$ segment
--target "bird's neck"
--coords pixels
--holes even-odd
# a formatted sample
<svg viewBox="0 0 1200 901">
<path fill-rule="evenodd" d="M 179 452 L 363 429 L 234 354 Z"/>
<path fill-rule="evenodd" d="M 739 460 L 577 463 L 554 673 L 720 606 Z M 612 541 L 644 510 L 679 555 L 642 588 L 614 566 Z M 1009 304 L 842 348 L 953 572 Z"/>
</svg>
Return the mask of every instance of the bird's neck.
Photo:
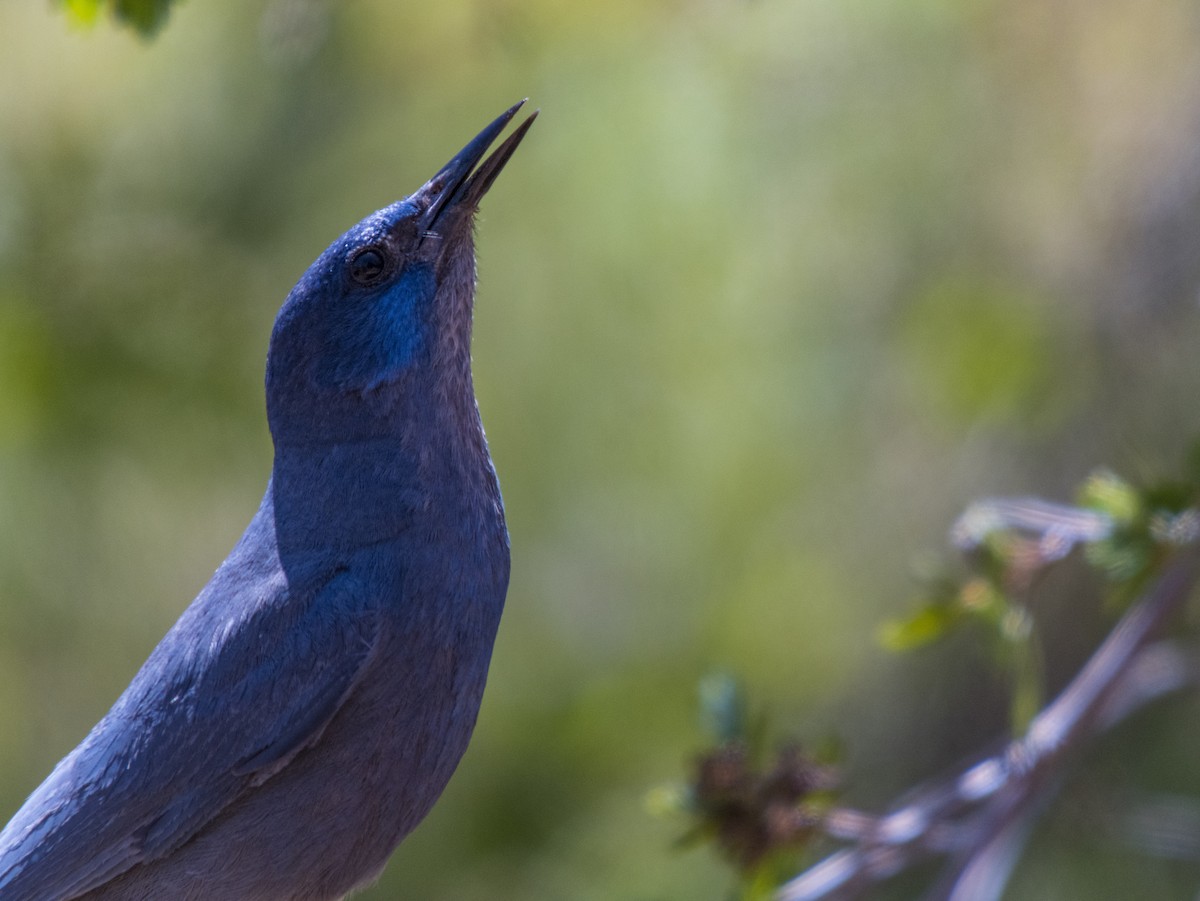
<svg viewBox="0 0 1200 901">
<path fill-rule="evenodd" d="M 431 406 L 425 415 L 413 416 L 404 426 L 382 435 L 328 443 L 277 443 L 271 490 L 279 543 L 294 548 L 351 548 L 396 539 L 408 529 L 429 529 L 440 516 L 467 523 L 502 516 L 498 485 L 474 401 L 470 397 L 468 410 L 462 400 Z"/>
</svg>

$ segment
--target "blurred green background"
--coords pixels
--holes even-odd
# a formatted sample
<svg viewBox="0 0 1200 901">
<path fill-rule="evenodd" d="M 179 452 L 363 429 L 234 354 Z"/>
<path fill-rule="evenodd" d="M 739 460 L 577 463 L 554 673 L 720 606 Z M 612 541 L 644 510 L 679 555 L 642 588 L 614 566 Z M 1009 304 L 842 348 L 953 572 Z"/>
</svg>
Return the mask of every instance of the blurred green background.
<svg viewBox="0 0 1200 901">
<path fill-rule="evenodd" d="M 477 735 L 444 799 L 363 899 L 697 899 L 726 897 L 732 877 L 707 850 L 672 851 L 680 826 L 647 815 L 646 790 L 683 774 L 705 739 L 695 721 L 695 682 L 714 666 L 741 674 L 784 733 L 845 742 L 849 801 L 876 808 L 914 782 L 943 772 L 1004 735 L 1005 683 L 970 639 L 896 658 L 878 648 L 877 623 L 909 611 L 922 555 L 941 553 L 950 521 L 971 498 L 1006 492 L 1067 498 L 1090 469 L 1105 462 L 1134 477 L 1172 470 L 1192 436 L 1200 374 L 1200 7 L 1189 1 L 677 0 L 673 2 L 215 0 L 182 4 L 152 42 L 105 21 L 82 31 L 48 2 L 0 3 L 0 821 L 104 712 L 231 546 L 256 507 L 271 464 L 260 384 L 274 311 L 306 265 L 351 222 L 417 187 L 492 116 L 525 95 L 543 114 L 483 208 L 475 355 L 480 402 L 508 507 L 514 555 L 512 586 Z M 1087 759 L 1031 845 L 1011 898 L 1193 898 L 1198 865 L 1140 854 L 1111 829 L 1112 792 L 1200 794 L 1198 704 L 1182 698 L 1136 718 Z M 1061 686 L 1103 632 L 1104 614 L 1085 580 L 1057 578 L 1040 606 L 1051 687 Z"/>
</svg>

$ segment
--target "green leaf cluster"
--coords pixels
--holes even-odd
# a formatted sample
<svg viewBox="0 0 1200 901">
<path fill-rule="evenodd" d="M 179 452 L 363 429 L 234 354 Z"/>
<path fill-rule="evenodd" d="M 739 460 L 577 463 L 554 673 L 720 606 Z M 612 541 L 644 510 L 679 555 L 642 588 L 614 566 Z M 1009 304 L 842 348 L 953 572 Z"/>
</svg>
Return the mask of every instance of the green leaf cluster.
<svg viewBox="0 0 1200 901">
<path fill-rule="evenodd" d="M 144 37 L 150 37 L 156 34 L 166 22 L 171 8 L 177 0 L 59 0 L 69 19 L 76 24 L 90 27 L 96 23 L 105 9 L 116 21 L 133 29 Z"/>
<path fill-rule="evenodd" d="M 968 625 L 977 626 L 1012 679 L 1011 719 L 1014 732 L 1021 734 L 1043 703 L 1042 661 L 1031 603 L 1031 587 L 1050 567 L 1061 562 L 1074 546 L 1082 547 L 1084 559 L 1102 575 L 1118 608 L 1128 604 L 1177 548 L 1200 541 L 1200 469 L 1194 466 L 1182 477 L 1139 486 L 1105 469 L 1091 474 L 1079 490 L 1079 509 L 1032 500 L 992 500 L 973 505 L 955 526 L 959 544 L 967 550 L 968 573 L 963 578 L 945 574 L 931 580 L 915 610 L 906 617 L 886 622 L 877 633 L 882 646 L 903 653 L 930 645 Z"/>
</svg>

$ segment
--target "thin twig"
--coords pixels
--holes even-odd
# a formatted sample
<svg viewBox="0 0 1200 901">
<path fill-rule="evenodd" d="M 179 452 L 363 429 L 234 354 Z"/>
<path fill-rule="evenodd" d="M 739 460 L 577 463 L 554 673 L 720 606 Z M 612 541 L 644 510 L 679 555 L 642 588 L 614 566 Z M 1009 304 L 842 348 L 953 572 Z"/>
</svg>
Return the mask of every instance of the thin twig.
<svg viewBox="0 0 1200 901">
<path fill-rule="evenodd" d="M 1180 553 L 1143 596 L 1128 611 L 1064 691 L 1033 720 L 1025 737 L 1011 742 L 1002 753 L 973 766 L 948 782 L 938 782 L 911 795 L 903 806 L 877 819 L 861 812 L 837 810 L 829 815 L 827 834 L 855 844 L 833 854 L 781 887 L 777 901 L 849 901 L 921 859 L 949 854 L 952 863 L 931 896 L 931 901 L 994 901 L 1002 895 L 1032 823 L 1062 777 L 1065 759 L 1129 714 L 1158 696 L 1196 681 L 1196 666 L 1165 643 L 1150 644 L 1188 599 L 1199 577 L 1200 554 L 1193 548 Z"/>
</svg>

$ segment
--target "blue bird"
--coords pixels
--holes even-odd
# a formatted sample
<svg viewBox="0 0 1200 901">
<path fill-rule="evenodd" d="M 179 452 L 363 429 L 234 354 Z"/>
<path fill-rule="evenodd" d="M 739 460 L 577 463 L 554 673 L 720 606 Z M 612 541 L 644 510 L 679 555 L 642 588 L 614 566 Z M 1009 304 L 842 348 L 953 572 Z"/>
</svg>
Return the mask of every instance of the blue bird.
<svg viewBox="0 0 1200 901">
<path fill-rule="evenodd" d="M 37 789 L 0 834 L 1 901 L 196 899 L 264 901 L 336 899 L 378 878 L 391 852 L 431 809 L 464 752 L 476 719 L 509 579 L 509 545 L 501 498 L 474 395 L 469 355 L 475 283 L 473 220 L 479 203 L 534 121 L 530 115 L 483 163 L 479 162 L 522 103 L 499 116 L 417 192 L 356 224 L 319 256 L 285 300 L 272 331 L 266 371 L 267 414 L 275 448 L 272 474 L 259 509 L 229 556 L 151 655 L 110 711 Z"/>
</svg>

